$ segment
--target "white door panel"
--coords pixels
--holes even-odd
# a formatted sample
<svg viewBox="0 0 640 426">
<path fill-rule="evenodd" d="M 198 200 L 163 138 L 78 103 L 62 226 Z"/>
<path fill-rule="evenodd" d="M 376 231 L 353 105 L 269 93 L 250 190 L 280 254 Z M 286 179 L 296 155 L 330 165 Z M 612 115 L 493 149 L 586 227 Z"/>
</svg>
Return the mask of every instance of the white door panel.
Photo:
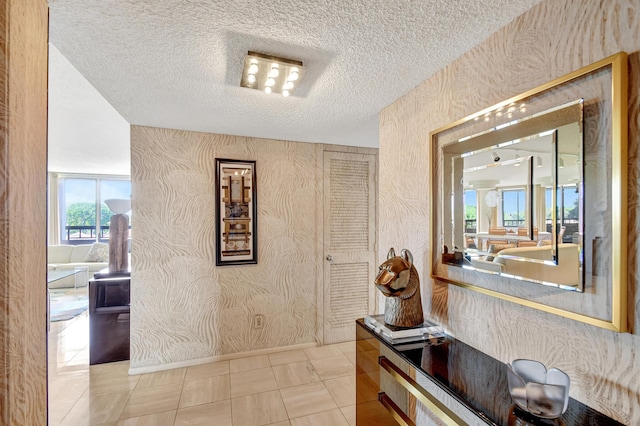
<svg viewBox="0 0 640 426">
<path fill-rule="evenodd" d="M 336 152 L 324 152 L 324 303 L 324 344 L 354 340 L 355 330 L 355 319 L 367 315 L 373 305 L 373 275 L 375 268 L 376 213 L 376 159 L 374 155 Z"/>
</svg>

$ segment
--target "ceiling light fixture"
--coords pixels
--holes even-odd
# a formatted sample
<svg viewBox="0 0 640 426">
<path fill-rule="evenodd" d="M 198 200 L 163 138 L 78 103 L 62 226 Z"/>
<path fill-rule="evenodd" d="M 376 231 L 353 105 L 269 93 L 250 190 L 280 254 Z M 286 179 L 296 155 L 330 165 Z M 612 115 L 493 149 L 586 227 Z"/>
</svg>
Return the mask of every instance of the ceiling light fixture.
<svg viewBox="0 0 640 426">
<path fill-rule="evenodd" d="M 240 86 L 253 89 L 262 90 L 266 93 L 279 93 L 286 97 L 292 95 L 296 89 L 304 73 L 305 69 L 302 62 L 294 60 L 271 56 L 249 51 L 244 60 L 244 66 L 241 79 Z"/>
<path fill-rule="evenodd" d="M 277 64 L 273 64 L 269 73 L 268 76 L 272 78 L 277 78 L 279 75 L 279 65 Z"/>
</svg>

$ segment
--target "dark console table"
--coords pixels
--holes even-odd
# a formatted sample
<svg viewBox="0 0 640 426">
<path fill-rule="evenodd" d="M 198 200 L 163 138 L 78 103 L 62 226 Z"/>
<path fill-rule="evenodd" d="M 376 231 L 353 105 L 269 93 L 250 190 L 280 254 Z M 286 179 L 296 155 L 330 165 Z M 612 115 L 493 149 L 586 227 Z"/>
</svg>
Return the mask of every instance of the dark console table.
<svg viewBox="0 0 640 426">
<path fill-rule="evenodd" d="M 94 274 L 93 279 L 89 280 L 89 312 L 90 334 L 90 365 L 111 362 L 128 360 L 130 356 L 129 348 L 130 338 L 130 273 L 126 271 L 122 272 L 111 273 L 107 270 L 103 270 Z"/>
<path fill-rule="evenodd" d="M 366 325 L 361 318 L 356 323 L 356 393 L 357 399 L 356 414 L 357 424 L 371 426 L 376 425 L 455 424 L 524 425 L 621 425 L 614 420 L 573 399 L 569 401 L 568 409 L 560 419 L 545 420 L 534 417 L 516 407 L 510 397 L 507 380 L 507 365 L 447 335 L 443 343 L 430 346 L 423 342 L 392 345 L 388 343 Z"/>
</svg>

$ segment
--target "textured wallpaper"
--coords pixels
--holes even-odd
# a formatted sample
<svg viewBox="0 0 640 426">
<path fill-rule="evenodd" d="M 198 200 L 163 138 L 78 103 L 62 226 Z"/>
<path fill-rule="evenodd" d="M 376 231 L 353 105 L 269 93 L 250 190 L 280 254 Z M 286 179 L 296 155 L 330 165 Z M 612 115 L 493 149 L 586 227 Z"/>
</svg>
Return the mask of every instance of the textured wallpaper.
<svg viewBox="0 0 640 426">
<path fill-rule="evenodd" d="M 328 145 L 282 141 L 134 126 L 131 130 L 133 226 L 132 243 L 131 368 L 149 367 L 241 352 L 316 342 L 322 334 L 322 313 L 316 309 L 322 284 L 322 171 L 323 151 Z M 256 160 L 258 219 L 258 263 L 253 265 L 215 267 L 215 158 Z M 253 318 L 257 313 L 265 316 L 264 328 L 253 329 Z M 359 149 L 370 153 L 378 150 Z"/>
<path fill-rule="evenodd" d="M 619 334 L 430 280 L 431 179 L 429 133 L 435 129 L 622 50 L 629 53 L 629 234 L 629 327 L 640 330 L 636 312 L 640 303 L 637 287 L 640 220 L 637 216 L 639 111 L 638 84 L 640 73 L 640 5 L 637 1 L 545 0 L 381 112 L 380 151 L 379 258 L 391 246 L 412 249 L 422 281 L 425 314 L 444 324 L 452 335 L 504 362 L 523 357 L 536 359 L 566 371 L 572 378 L 571 396 L 626 424 L 640 424 L 640 361 L 637 356 L 640 339 L 635 333 Z M 474 272 L 466 272 L 465 281 L 478 279 Z"/>
<path fill-rule="evenodd" d="M 25 2 L 20 0 L 4 0 L 0 4 L 0 328 L 0 425 L 41 425 L 47 422 L 47 349 L 45 280 L 46 276 L 46 177 L 47 149 L 47 2 L 43 0 Z"/>
</svg>

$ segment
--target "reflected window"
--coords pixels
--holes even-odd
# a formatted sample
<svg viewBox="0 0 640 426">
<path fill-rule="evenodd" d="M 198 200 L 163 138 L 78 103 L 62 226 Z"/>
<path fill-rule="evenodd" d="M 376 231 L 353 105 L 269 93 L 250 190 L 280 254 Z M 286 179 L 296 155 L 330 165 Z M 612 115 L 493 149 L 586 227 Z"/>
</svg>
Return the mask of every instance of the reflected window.
<svg viewBox="0 0 640 426">
<path fill-rule="evenodd" d="M 579 224 L 580 202 L 578 185 L 573 184 L 558 187 L 557 196 L 557 219 L 560 226 L 565 226 L 565 231 L 562 242 L 568 243 L 572 242 L 572 235 L 579 231 Z M 551 228 L 553 218 L 552 213 L 552 188 L 546 188 L 545 192 L 546 212 L 546 221 L 547 231 L 551 233 Z"/>
<path fill-rule="evenodd" d="M 511 189 L 502 191 L 502 209 L 503 227 L 522 227 L 525 225 L 526 203 L 526 193 L 524 189 Z"/>
<path fill-rule="evenodd" d="M 477 195 L 476 190 L 470 189 L 464 191 L 465 220 L 465 233 L 473 233 L 477 232 Z"/>
<path fill-rule="evenodd" d="M 547 231 L 549 230 L 553 219 L 553 209 L 552 198 L 553 192 L 552 194 L 553 189 L 551 187 L 547 187 L 545 190 L 545 215 L 547 227 Z"/>
</svg>

